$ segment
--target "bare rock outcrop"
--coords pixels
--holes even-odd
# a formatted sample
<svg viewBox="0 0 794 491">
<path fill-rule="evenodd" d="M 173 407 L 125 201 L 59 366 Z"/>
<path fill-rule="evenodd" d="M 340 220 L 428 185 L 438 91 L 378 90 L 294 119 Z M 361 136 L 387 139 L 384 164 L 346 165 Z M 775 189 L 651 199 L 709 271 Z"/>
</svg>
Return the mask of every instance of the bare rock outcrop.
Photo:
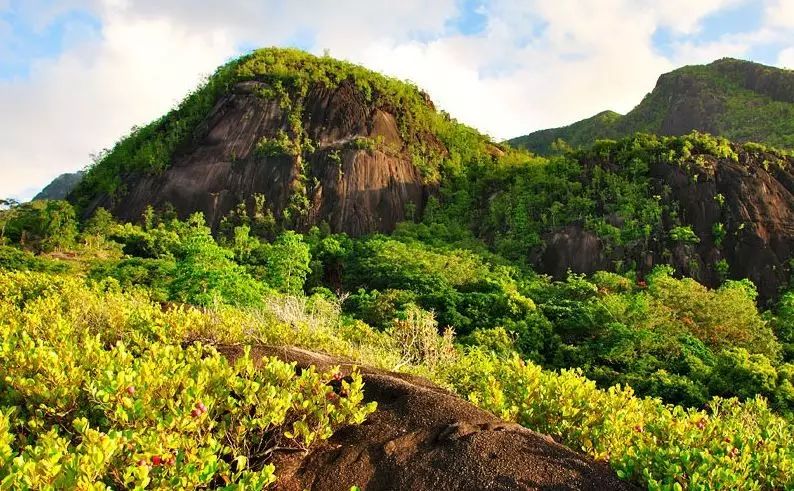
<svg viewBox="0 0 794 491">
<path fill-rule="evenodd" d="M 419 171 L 413 164 L 393 114 L 370 104 L 350 80 L 331 88 L 314 83 L 303 100 L 302 127 L 315 146 L 314 152 L 300 155 L 267 155 L 257 150 L 258 143 L 290 131 L 289 115 L 281 106 L 278 99 L 260 96 L 266 84 L 254 81 L 240 82 L 227 94 L 222 97 L 196 131 L 195 144 L 175 157 L 171 165 L 160 175 L 145 174 L 124 176 L 125 192 L 116 200 L 102 195 L 88 211 L 102 205 L 123 220 L 138 221 L 148 205 L 159 209 L 170 203 L 181 218 L 200 210 L 214 228 L 237 204 L 249 201 L 254 194 L 262 194 L 276 219 L 281 219 L 298 191 L 309 204 L 291 225 L 302 230 L 326 221 L 332 231 L 358 235 L 375 231 L 390 232 L 399 221 L 421 213 L 431 188 L 424 183 Z M 357 148 L 357 139 L 378 143 L 370 148 Z"/>
<path fill-rule="evenodd" d="M 619 480 L 609 467 L 556 443 L 549 437 L 514 424 L 509 424 L 421 378 L 363 367 L 361 371 L 365 384 L 365 401 L 377 401 L 378 409 L 363 424 L 339 429 L 330 440 L 313 448 L 307 455 L 293 453 L 278 455 L 275 462 L 280 475 L 277 488 L 292 491 L 308 489 L 348 491 L 354 484 L 364 490 L 619 490 L 636 489 L 629 483 Z M 296 361 L 298 370 L 313 365 L 323 369 L 340 364 L 344 373 L 352 368 L 349 361 L 296 348 L 259 347 L 251 350 L 254 357 L 276 356 L 287 361 Z M 232 359 L 243 351 L 236 347 L 221 347 L 221 352 Z"/>
</svg>

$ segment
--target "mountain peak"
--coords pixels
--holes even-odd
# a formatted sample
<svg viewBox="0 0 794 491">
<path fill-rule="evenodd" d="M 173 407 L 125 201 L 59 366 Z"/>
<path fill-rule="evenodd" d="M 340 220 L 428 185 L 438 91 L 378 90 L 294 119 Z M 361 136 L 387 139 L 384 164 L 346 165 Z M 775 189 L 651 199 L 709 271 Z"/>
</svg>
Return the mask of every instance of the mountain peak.
<svg viewBox="0 0 794 491">
<path fill-rule="evenodd" d="M 614 113 L 607 111 L 565 127 L 538 131 L 509 141 L 512 145 L 543 154 L 551 152 L 551 142 L 561 139 L 575 147 L 585 146 L 600 138 L 620 138 L 636 132 L 644 132 L 665 135 L 683 135 L 695 130 L 717 134 L 740 142 L 753 141 L 785 148 L 794 148 L 794 72 L 749 61 L 731 58 L 723 58 L 708 64 L 684 66 L 660 76 L 654 89 L 631 111 L 624 116 L 616 117 Z"/>
<path fill-rule="evenodd" d="M 270 212 L 277 222 L 301 229 L 327 222 L 333 230 L 356 235 L 378 231 L 390 231 L 395 224 L 422 210 L 430 187 L 438 182 L 440 163 L 450 152 L 441 139 L 463 127 L 436 110 L 428 95 L 412 84 L 397 80 L 348 62 L 291 49 L 264 48 L 227 63 L 171 112 L 123 139 L 91 168 L 71 197 L 87 213 L 100 206 L 127 220 L 138 220 L 147 207 L 173 206 L 180 217 L 201 210 L 213 226 L 244 204 L 250 213 Z M 267 210 L 255 210 L 257 196 L 264 196 Z M 485 137 L 465 128 L 466 134 L 485 141 Z"/>
</svg>

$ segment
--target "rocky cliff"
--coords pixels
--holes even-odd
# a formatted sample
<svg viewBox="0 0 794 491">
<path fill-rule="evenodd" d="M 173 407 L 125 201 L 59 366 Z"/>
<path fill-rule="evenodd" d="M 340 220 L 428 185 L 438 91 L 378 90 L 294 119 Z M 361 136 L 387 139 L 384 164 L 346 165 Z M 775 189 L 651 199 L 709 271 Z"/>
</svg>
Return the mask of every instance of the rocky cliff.
<svg viewBox="0 0 794 491">
<path fill-rule="evenodd" d="M 616 262 L 635 263 L 639 272 L 647 272 L 656 264 L 670 264 L 682 275 L 692 277 L 710 286 L 718 286 L 724 278 L 748 278 L 756 285 L 762 300 L 774 298 L 778 293 L 779 288 L 788 284 L 792 268 L 791 259 L 794 255 L 794 157 L 757 146 L 734 145 L 735 155 L 720 157 L 704 154 L 693 155 L 688 161 L 674 164 L 652 160 L 649 170 L 649 195 L 665 196 L 670 205 L 662 217 L 662 233 L 644 247 L 632 250 L 622 247 L 610 247 L 595 233 L 576 223 L 548 232 L 544 237 L 544 247 L 533 257 L 535 266 L 541 271 L 563 278 L 568 270 L 587 273 L 613 269 Z M 674 238 L 670 231 L 678 224 L 684 224 L 695 234 L 688 240 Z M 583 161 L 585 181 L 595 166 L 610 166 L 608 159 Z"/>
<path fill-rule="evenodd" d="M 357 235 L 373 231 L 391 231 L 397 222 L 407 219 L 406 211 L 413 208 L 421 212 L 428 190 L 418 170 L 401 150 L 405 145 L 400 136 L 394 114 L 369 105 L 348 81 L 332 89 L 320 86 L 312 86 L 303 102 L 308 110 L 304 117 L 303 126 L 315 146 L 314 151 L 297 154 L 263 154 L 256 145 L 289 130 L 288 113 L 280 107 L 278 100 L 261 98 L 256 91 L 266 87 L 260 82 L 241 82 L 218 101 L 203 123 L 194 148 L 175 158 L 172 165 L 163 173 L 131 176 L 126 184 L 128 190 L 123 199 L 115 200 L 106 195 L 96 202 L 98 206 L 107 206 L 123 220 L 138 220 L 148 205 L 159 208 L 171 203 L 181 216 L 202 210 L 211 225 L 216 225 L 231 210 L 257 193 L 263 195 L 275 217 L 284 217 L 296 192 L 303 192 L 309 204 L 295 225 L 303 228 L 326 221 L 332 230 Z M 356 149 L 358 139 L 380 142 L 369 149 Z M 303 172 L 306 176 L 305 189 L 296 190 Z"/>
<path fill-rule="evenodd" d="M 98 207 L 104 207 L 123 220 L 138 220 L 149 205 L 158 208 L 172 206 L 180 217 L 201 210 L 213 228 L 241 202 L 253 207 L 254 195 L 263 195 L 268 209 L 279 224 L 302 230 L 326 222 L 332 231 L 358 235 L 375 231 L 390 232 L 397 222 L 420 215 L 428 196 L 436 186 L 436 167 L 447 151 L 432 130 L 434 125 L 454 124 L 438 115 L 426 95 L 413 86 L 328 58 L 317 58 L 295 50 L 262 50 L 222 68 L 209 83 L 167 116 L 120 142 L 89 174 L 81 187 L 71 196 L 89 214 Z"/>
</svg>

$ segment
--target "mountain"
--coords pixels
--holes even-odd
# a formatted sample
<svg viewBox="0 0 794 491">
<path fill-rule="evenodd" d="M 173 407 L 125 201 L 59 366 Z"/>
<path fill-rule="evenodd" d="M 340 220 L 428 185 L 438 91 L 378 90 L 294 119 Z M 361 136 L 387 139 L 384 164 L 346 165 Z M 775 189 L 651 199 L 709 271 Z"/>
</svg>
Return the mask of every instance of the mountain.
<svg viewBox="0 0 794 491">
<path fill-rule="evenodd" d="M 615 202 L 609 195 L 595 203 L 603 211 L 592 218 L 591 226 L 576 221 L 546 232 L 542 249 L 535 258 L 536 268 L 561 278 L 569 270 L 586 273 L 613 269 L 615 264 L 629 263 L 642 272 L 648 272 L 658 264 L 671 264 L 680 275 L 694 278 L 704 284 L 716 287 L 726 278 L 749 279 L 756 285 L 762 300 L 774 298 L 780 288 L 788 283 L 791 273 L 790 259 L 794 256 L 794 158 L 790 155 L 752 144 L 742 145 L 723 141 L 722 148 L 699 143 L 700 135 L 666 139 L 662 145 L 646 144 L 643 160 L 648 163 L 646 172 L 628 179 L 645 187 L 645 195 L 633 202 L 637 208 L 656 200 L 660 214 L 646 240 L 636 241 L 615 240 L 603 229 L 626 231 L 644 212 L 608 211 Z M 586 152 L 578 158 L 584 172 L 581 179 L 585 187 L 605 171 L 620 174 L 619 167 L 631 168 L 632 150 L 646 143 L 639 137 L 629 137 L 607 147 L 600 147 Z"/>
<path fill-rule="evenodd" d="M 492 166 L 473 165 L 467 168 L 465 176 L 442 185 L 443 206 L 430 220 L 452 223 L 462 220 L 476 236 L 501 255 L 530 265 L 534 270 L 563 280 L 571 273 L 593 274 L 599 271 L 631 272 L 641 278 L 661 265 L 671 266 L 677 275 L 689 277 L 711 287 L 718 287 L 727 279 L 749 279 L 756 285 L 761 303 L 775 299 L 790 280 L 794 253 L 794 155 L 754 143 L 741 144 L 695 131 L 684 136 L 662 137 L 642 133 L 617 140 L 601 140 L 589 148 L 549 158 L 510 153 Z"/>
<path fill-rule="evenodd" d="M 542 156 L 493 142 L 436 109 L 421 89 L 353 65 L 292 50 L 264 49 L 228 63 L 172 111 L 120 141 L 91 167 L 67 199 L 6 204 L 0 212 L 0 370 L 4 375 L 0 397 L 0 481 L 15 488 L 140 487 L 322 489 L 793 489 L 794 450 L 790 439 L 794 400 L 794 152 L 694 131 L 675 137 L 640 132 Z M 588 122 L 591 132 L 626 118 L 604 112 Z M 754 129 L 754 119 L 735 124 Z"/>
<path fill-rule="evenodd" d="M 319 58 L 300 51 L 269 48 L 256 51 L 224 66 L 171 113 L 124 138 L 90 170 L 71 198 L 88 212 L 103 206 L 124 220 L 138 220 L 147 207 L 172 206 L 180 217 L 200 210 L 215 228 L 224 216 L 244 203 L 253 214 L 257 196 L 263 196 L 268 210 L 279 224 L 301 229 L 327 222 L 331 230 L 357 235 L 377 231 L 391 231 L 399 221 L 421 214 L 428 197 L 439 181 L 439 162 L 450 152 L 438 137 L 459 125 L 436 111 L 428 96 L 414 86 L 332 58 Z"/>
<path fill-rule="evenodd" d="M 317 225 L 354 236 L 393 231 L 400 221 L 423 219 L 469 230 L 498 253 L 556 277 L 602 270 L 635 271 L 642 276 L 661 264 L 672 265 L 677 272 L 716 287 L 726 278 L 749 278 L 757 284 L 762 302 L 773 298 L 789 278 L 794 245 L 794 179 L 791 155 L 762 145 L 737 143 L 696 132 L 680 137 L 630 136 L 550 159 L 499 146 L 440 112 L 421 89 L 348 63 L 295 50 L 262 49 L 227 64 L 169 114 L 127 136 L 93 166 L 70 196 L 86 216 L 102 206 L 124 221 L 140 221 L 148 207 L 175 212 L 182 219 L 200 210 L 216 232 L 229 233 L 230 225 L 255 222 L 261 236 L 283 228 L 305 231 Z M 747 115 L 773 104 L 786 105 L 788 73 L 730 59 L 702 67 L 690 67 L 662 76 L 658 88 L 627 116 L 605 112 L 578 125 L 589 134 L 626 126 L 663 133 L 685 132 L 689 121 L 699 120 L 707 129 L 719 130 L 721 107 L 734 108 L 739 93 L 745 94 Z M 748 117 L 730 120 L 733 134 L 757 135 L 772 120 Z M 657 128 L 632 122 L 654 120 Z M 794 121 L 777 120 L 781 129 Z"/>
<path fill-rule="evenodd" d="M 80 171 L 73 173 L 66 173 L 62 174 L 57 177 L 40 191 L 32 200 L 47 200 L 45 199 L 56 200 L 65 199 L 68 194 L 75 188 L 82 179 L 84 175 L 84 171 Z"/>
<path fill-rule="evenodd" d="M 550 154 L 554 142 L 560 138 L 573 147 L 583 147 L 600 138 L 614 139 L 641 132 L 663 135 L 682 135 L 694 130 L 720 135 L 739 142 L 753 141 L 784 148 L 794 148 L 794 71 L 771 67 L 747 61 L 725 58 L 706 65 L 687 66 L 663 75 L 659 78 L 655 88 L 631 111 L 625 115 L 607 111 L 564 127 L 538 131 L 510 140 L 509 144 L 540 154 Z"/>
</svg>

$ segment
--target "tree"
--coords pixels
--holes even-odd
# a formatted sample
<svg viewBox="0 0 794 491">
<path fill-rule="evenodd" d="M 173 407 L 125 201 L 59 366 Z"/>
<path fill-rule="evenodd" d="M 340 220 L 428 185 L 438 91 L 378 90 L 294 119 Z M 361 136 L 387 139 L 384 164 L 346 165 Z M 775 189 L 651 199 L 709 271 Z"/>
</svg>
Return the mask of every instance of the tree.
<svg viewBox="0 0 794 491">
<path fill-rule="evenodd" d="M 774 393 L 776 388 L 778 375 L 768 358 L 760 354 L 750 354 L 746 349 L 737 348 L 724 351 L 718 355 L 716 364 L 712 373 L 711 382 L 711 390 L 713 394 L 725 396 L 737 396 L 743 398 L 748 398 L 760 393 L 768 397 Z"/>
<path fill-rule="evenodd" d="M 9 207 L 0 216 L 3 223 L 2 228 L 2 236 L 12 241 L 32 248 L 39 251 L 49 251 L 68 246 L 73 244 L 77 235 L 77 224 L 75 211 L 70 203 L 60 200 L 39 200 L 19 205 L 12 201 L 5 200 L 0 204 Z"/>
<path fill-rule="evenodd" d="M 204 218 L 198 214 L 190 218 L 191 231 L 183 241 L 180 257 L 177 262 L 174 274 L 174 279 L 170 286 L 171 297 L 177 300 L 200 305 L 210 305 L 217 301 L 237 305 L 256 305 L 260 303 L 265 290 L 264 286 L 249 275 L 244 268 L 233 261 L 233 254 L 230 250 L 220 247 L 213 239 L 208 228 L 198 222 Z"/>
<path fill-rule="evenodd" d="M 268 285 L 284 293 L 298 294 L 302 292 L 305 281 L 310 271 L 310 264 L 311 258 L 309 246 L 303 240 L 302 236 L 292 231 L 282 233 L 272 244 L 265 246 L 266 266 L 264 274 Z"/>
<path fill-rule="evenodd" d="M 93 216 L 85 222 L 83 229 L 84 235 L 107 237 L 112 233 L 115 226 L 117 225 L 111 213 L 104 208 L 100 207 L 95 212 Z"/>
<path fill-rule="evenodd" d="M 18 214 L 18 210 L 19 202 L 13 199 L 0 199 L 0 244 L 4 243 L 7 224 Z"/>
</svg>

